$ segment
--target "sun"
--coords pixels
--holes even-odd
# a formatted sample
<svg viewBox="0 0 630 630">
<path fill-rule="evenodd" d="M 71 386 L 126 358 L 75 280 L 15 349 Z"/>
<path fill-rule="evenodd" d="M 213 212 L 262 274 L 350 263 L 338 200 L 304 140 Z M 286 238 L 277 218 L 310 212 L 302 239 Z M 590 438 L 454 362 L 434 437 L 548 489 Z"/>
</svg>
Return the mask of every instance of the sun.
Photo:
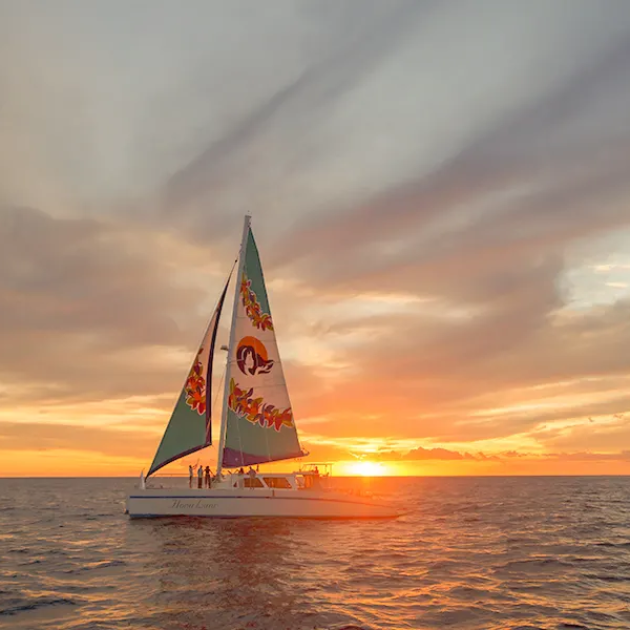
<svg viewBox="0 0 630 630">
<path fill-rule="evenodd" d="M 387 469 L 383 464 L 369 461 L 360 461 L 349 464 L 347 469 L 349 474 L 353 476 L 382 476 L 387 474 Z"/>
</svg>

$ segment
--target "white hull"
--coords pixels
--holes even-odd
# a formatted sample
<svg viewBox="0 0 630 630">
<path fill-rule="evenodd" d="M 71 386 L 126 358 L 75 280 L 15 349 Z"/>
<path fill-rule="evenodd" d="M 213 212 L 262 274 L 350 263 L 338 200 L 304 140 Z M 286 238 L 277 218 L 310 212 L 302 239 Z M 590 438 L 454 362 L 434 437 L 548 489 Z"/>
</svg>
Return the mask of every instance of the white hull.
<svg viewBox="0 0 630 630">
<path fill-rule="evenodd" d="M 356 496 L 335 492 L 309 490 L 254 488 L 222 489 L 147 488 L 134 490 L 127 499 L 127 512 L 131 518 L 141 518 L 179 516 L 197 516 L 223 518 L 242 517 L 329 518 L 395 518 L 400 514 L 394 507 L 372 501 L 364 497 Z"/>
</svg>

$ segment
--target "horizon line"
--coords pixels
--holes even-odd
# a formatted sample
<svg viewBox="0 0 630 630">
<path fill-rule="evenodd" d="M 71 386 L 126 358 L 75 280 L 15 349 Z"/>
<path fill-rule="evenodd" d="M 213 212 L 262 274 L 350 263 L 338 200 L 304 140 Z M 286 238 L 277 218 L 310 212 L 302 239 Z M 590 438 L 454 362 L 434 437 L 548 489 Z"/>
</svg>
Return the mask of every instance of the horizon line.
<svg viewBox="0 0 630 630">
<path fill-rule="evenodd" d="M 613 477 L 630 478 L 630 474 L 621 474 L 617 473 L 605 474 L 586 473 L 584 474 L 511 474 L 507 475 L 489 474 L 481 474 L 473 475 L 463 474 L 441 475 L 336 475 L 329 477 L 333 479 L 347 479 L 351 478 L 364 479 L 383 479 L 387 478 L 394 479 L 417 478 L 537 478 L 548 477 L 561 478 L 602 477 Z M 130 476 L 121 475 L 107 476 L 59 476 L 41 475 L 39 476 L 0 476 L 0 480 L 17 479 L 25 480 L 32 479 L 118 479 L 138 479 L 138 475 Z M 166 478 L 179 477 L 183 479 L 187 479 L 189 475 L 170 475 Z"/>
</svg>

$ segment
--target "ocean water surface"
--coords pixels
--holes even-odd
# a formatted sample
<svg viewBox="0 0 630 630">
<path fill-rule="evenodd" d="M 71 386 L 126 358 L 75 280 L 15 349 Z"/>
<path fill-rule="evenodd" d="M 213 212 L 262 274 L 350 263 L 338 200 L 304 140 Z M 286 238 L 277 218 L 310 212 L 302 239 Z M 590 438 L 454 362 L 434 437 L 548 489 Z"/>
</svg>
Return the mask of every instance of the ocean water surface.
<svg viewBox="0 0 630 630">
<path fill-rule="evenodd" d="M 333 521 L 177 518 L 131 521 L 124 514 L 124 499 L 136 480 L 122 479 L 0 479 L 0 628 L 74 630 L 127 629 L 208 630 L 220 629 L 249 630 L 453 628 L 465 630 L 514 629 L 630 629 L 630 477 L 518 478 L 393 478 L 340 480 L 338 484 L 356 484 L 392 498 L 409 512 L 393 521 Z"/>
</svg>

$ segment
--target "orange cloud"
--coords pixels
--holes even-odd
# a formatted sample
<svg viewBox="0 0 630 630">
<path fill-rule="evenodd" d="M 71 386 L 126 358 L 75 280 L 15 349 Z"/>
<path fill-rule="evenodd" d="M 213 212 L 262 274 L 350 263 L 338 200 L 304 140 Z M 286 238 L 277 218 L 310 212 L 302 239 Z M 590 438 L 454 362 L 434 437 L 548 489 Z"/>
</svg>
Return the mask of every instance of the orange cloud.
<svg viewBox="0 0 630 630">
<path fill-rule="evenodd" d="M 400 474 L 506 474 L 626 471 L 630 405 L 630 310 L 628 260 L 630 238 L 627 117 L 630 106 L 628 47 L 608 26 L 626 15 L 616 8 L 595 20 L 545 7 L 546 35 L 538 32 L 541 15 L 496 8 L 493 27 L 526 44 L 503 57 L 472 10 L 457 16 L 477 37 L 447 42 L 421 18 L 423 8 L 377 8 L 376 4 L 356 15 L 351 8 L 312 18 L 279 15 L 262 30 L 266 54 L 223 54 L 222 38 L 202 37 L 212 67 L 188 68 L 182 58 L 174 84 L 153 56 L 129 64 L 129 72 L 89 68 L 91 37 L 83 37 L 74 62 L 57 46 L 53 64 L 77 106 L 70 110 L 49 85 L 46 55 L 29 56 L 41 40 L 28 9 L 2 14 L 8 53 L 0 85 L 8 95 L 6 140 L 0 152 L 0 475 L 23 472 L 22 459 L 36 453 L 36 470 L 132 474 L 151 458 L 218 292 L 235 255 L 242 211 L 252 210 L 298 429 L 314 459 L 389 461 Z M 128 110 L 102 106 L 102 76 L 110 77 L 112 93 L 137 87 Z M 51 41 L 65 41 L 73 32 L 62 15 L 41 20 Z M 465 116 L 453 116 L 464 75 L 470 81 Z M 198 77 L 226 88 L 215 91 L 211 109 Z M 286 55 L 285 36 L 297 37 L 300 55 Z M 226 84 L 220 57 L 240 68 Z M 557 61 L 552 75 L 536 71 L 552 53 Z M 435 54 L 429 59 L 416 47 L 433 39 Z M 86 33 L 101 21 L 76 14 Z M 326 40 L 324 57 L 305 43 Z M 146 151 L 146 138 L 161 138 L 160 149 Z M 436 58 L 440 59 L 440 81 L 431 80 Z M 227 337 L 224 321 L 218 344 Z"/>
</svg>

